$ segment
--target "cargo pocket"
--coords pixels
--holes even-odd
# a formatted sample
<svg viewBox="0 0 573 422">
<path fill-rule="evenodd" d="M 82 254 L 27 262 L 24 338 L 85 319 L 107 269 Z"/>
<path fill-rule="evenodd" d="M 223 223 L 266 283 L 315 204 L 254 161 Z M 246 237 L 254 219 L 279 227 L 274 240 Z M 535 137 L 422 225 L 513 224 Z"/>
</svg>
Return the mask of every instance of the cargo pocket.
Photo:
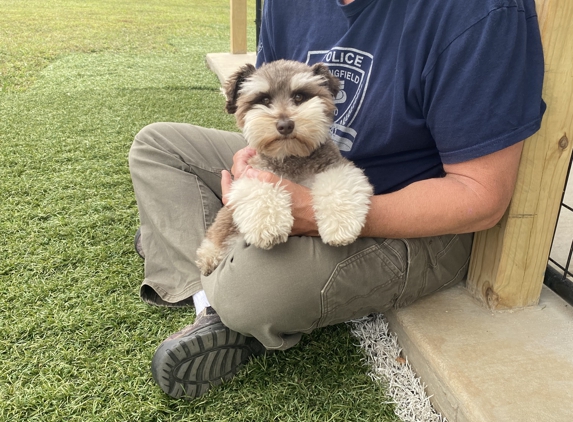
<svg viewBox="0 0 573 422">
<path fill-rule="evenodd" d="M 321 292 L 321 318 L 318 323 L 319 327 L 335 324 L 367 315 L 374 312 L 383 312 L 392 307 L 403 287 L 407 265 L 407 250 L 403 240 L 387 239 L 380 239 L 379 242 L 349 257 L 338 264 Z"/>
<path fill-rule="evenodd" d="M 453 285 L 465 278 L 469 264 L 473 234 L 464 234 L 462 235 L 453 235 L 441 236 L 434 238 L 435 241 L 430 243 L 429 248 L 429 252 L 432 264 L 427 270 L 426 277 L 425 289 L 422 293 L 422 296 Z"/>
<path fill-rule="evenodd" d="M 452 286 L 466 277 L 471 249 L 472 234 L 464 234 L 462 235 L 448 235 L 417 239 L 406 240 L 409 254 L 409 271 L 404 290 L 396 304 L 397 308 L 404 307 L 412 303 L 417 299 L 447 287 Z"/>
</svg>

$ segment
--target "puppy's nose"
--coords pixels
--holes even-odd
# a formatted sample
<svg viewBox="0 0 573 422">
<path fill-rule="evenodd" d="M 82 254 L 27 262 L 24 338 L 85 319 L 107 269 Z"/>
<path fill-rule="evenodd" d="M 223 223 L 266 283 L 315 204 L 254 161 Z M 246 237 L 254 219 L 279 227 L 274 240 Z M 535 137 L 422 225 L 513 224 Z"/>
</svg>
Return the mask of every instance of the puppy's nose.
<svg viewBox="0 0 573 422">
<path fill-rule="evenodd" d="M 295 125 L 293 121 L 287 118 L 282 118 L 277 121 L 277 122 L 276 126 L 277 130 L 280 134 L 284 136 L 288 135 L 293 132 Z"/>
</svg>

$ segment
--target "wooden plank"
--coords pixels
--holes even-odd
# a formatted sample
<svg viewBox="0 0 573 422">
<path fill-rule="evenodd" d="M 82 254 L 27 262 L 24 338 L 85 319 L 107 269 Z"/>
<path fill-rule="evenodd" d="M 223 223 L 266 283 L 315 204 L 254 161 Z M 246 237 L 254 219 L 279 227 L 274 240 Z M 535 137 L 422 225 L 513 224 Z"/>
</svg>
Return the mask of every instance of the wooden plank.
<svg viewBox="0 0 573 422">
<path fill-rule="evenodd" d="M 476 298 L 492 309 L 511 309 L 538 304 L 564 187 L 568 165 L 571 158 L 571 138 L 573 131 L 573 0 L 536 0 L 545 57 L 546 72 L 543 93 L 543 97 L 548 106 L 540 131 L 526 141 L 522 155 L 516 189 L 507 213 L 497 226 L 484 232 L 476 233 L 468 277 L 467 286 Z"/>
<path fill-rule="evenodd" d="M 231 12 L 230 17 L 230 34 L 231 54 L 247 54 L 247 0 L 230 0 L 230 8 Z"/>
</svg>

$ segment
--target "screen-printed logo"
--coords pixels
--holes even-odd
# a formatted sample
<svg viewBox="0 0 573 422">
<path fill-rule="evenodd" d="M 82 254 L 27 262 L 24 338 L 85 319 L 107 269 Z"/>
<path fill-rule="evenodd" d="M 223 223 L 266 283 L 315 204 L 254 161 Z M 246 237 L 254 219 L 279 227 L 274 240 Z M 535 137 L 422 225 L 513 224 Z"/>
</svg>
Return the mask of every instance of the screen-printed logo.
<svg viewBox="0 0 573 422">
<path fill-rule="evenodd" d="M 362 105 L 367 89 L 372 67 L 373 58 L 371 54 L 351 48 L 336 47 L 328 51 L 309 51 L 307 58 L 307 64 L 311 65 L 320 62 L 327 64 L 332 74 L 341 80 L 340 92 L 335 99 L 337 108 L 334 123 L 331 129 L 333 139 L 341 151 L 351 151 L 357 132 L 351 126 Z"/>
</svg>

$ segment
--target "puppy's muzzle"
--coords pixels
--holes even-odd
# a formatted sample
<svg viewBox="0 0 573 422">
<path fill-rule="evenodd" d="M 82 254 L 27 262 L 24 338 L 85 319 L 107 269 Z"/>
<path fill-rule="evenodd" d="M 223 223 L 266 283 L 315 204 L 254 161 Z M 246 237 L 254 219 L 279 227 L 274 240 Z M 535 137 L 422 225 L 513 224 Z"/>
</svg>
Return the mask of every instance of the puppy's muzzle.
<svg viewBox="0 0 573 422">
<path fill-rule="evenodd" d="M 292 133 L 296 124 L 291 119 L 285 118 L 281 118 L 277 121 L 276 126 L 276 128 L 279 133 L 284 136 L 286 136 Z"/>
</svg>

